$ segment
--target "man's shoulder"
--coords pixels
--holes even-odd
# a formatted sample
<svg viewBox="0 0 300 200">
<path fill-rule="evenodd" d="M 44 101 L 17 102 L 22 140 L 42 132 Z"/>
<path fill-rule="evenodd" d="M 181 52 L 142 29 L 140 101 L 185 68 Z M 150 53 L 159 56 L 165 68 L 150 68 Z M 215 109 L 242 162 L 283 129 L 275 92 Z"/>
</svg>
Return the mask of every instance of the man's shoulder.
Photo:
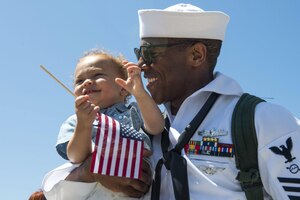
<svg viewBox="0 0 300 200">
<path fill-rule="evenodd" d="M 279 105 L 267 102 L 264 102 L 257 105 L 255 112 L 255 123 L 257 135 L 260 145 L 260 146 L 264 146 L 279 138 L 284 137 L 295 131 L 299 131 L 300 127 L 297 118 L 293 116 L 291 112 L 284 107 Z"/>
</svg>

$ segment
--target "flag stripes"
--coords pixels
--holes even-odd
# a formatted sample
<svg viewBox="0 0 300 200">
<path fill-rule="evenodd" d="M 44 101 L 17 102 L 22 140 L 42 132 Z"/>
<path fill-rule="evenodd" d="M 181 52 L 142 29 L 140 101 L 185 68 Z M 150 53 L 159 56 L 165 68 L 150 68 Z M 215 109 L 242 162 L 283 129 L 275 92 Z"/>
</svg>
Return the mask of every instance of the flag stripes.
<svg viewBox="0 0 300 200">
<path fill-rule="evenodd" d="M 91 172 L 106 175 L 123 177 L 134 178 L 140 178 L 142 159 L 142 152 L 144 145 L 139 133 L 132 128 L 124 126 L 114 119 L 108 116 L 103 114 L 98 114 L 98 123 L 99 121 L 97 132 L 95 144 L 95 148 L 92 157 Z"/>
</svg>

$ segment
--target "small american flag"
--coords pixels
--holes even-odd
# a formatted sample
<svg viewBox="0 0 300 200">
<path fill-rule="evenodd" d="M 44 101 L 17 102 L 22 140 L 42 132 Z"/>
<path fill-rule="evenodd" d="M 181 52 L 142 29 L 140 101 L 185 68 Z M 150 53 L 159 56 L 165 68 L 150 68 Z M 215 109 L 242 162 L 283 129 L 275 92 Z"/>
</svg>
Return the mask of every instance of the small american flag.
<svg viewBox="0 0 300 200">
<path fill-rule="evenodd" d="M 133 178 L 137 179 L 140 178 L 142 161 L 142 153 L 144 145 L 141 134 L 131 127 L 123 125 L 116 120 L 106 115 L 99 113 L 98 116 L 98 127 L 95 144 L 95 148 L 92 157 L 91 172 L 106 175 Z"/>
</svg>

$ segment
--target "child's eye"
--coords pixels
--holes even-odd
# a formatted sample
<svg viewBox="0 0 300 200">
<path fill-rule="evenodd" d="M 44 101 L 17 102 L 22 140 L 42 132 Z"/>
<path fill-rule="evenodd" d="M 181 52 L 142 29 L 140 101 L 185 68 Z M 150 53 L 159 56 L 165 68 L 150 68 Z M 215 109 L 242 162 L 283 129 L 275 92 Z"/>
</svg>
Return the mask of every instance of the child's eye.
<svg viewBox="0 0 300 200">
<path fill-rule="evenodd" d="M 81 79 L 79 79 L 75 81 L 75 85 L 79 85 L 83 83 L 84 81 Z"/>
<path fill-rule="evenodd" d="M 96 78 L 96 79 L 101 77 L 105 75 L 101 73 L 96 73 L 98 74 L 94 74 L 94 78 Z"/>
</svg>

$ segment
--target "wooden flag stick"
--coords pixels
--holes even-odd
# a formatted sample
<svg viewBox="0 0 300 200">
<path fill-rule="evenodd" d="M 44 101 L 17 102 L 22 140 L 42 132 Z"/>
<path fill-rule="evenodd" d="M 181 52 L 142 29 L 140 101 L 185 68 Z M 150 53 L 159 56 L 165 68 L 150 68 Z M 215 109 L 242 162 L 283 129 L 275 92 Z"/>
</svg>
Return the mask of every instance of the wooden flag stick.
<svg viewBox="0 0 300 200">
<path fill-rule="evenodd" d="M 74 93 L 70 90 L 59 80 L 51 73 L 42 65 L 39 66 L 49 75 L 57 82 L 66 90 L 72 95 L 75 97 L 76 97 Z"/>
</svg>

